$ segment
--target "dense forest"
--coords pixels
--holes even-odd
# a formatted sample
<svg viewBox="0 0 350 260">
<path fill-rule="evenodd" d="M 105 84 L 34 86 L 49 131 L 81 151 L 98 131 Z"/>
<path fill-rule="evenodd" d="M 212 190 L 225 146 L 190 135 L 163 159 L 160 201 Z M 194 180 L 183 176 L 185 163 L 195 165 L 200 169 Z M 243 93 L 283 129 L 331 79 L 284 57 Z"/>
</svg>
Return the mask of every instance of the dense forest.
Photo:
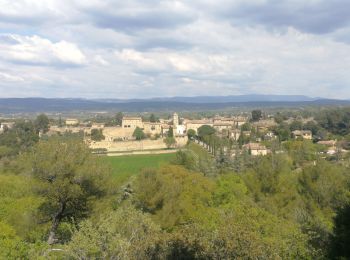
<svg viewBox="0 0 350 260">
<path fill-rule="evenodd" d="M 315 123 L 299 124 L 297 120 L 290 124 L 284 123 L 284 114 L 276 114 L 275 118 L 280 124 L 273 129 L 279 138 L 278 148 L 268 155 L 254 157 L 247 153 L 239 154 L 231 161 L 220 152 L 220 146 L 216 147 L 216 153 L 210 153 L 194 142 L 189 142 L 186 148 L 177 152 L 175 159 L 159 168 L 145 169 L 122 184 L 113 178 L 111 167 L 97 156 L 92 154 L 79 135 L 68 134 L 50 137 L 38 134 L 47 132 L 48 119 L 41 115 L 34 121 L 18 121 L 15 126 L 0 135 L 0 259 L 350 259 L 350 154 L 324 159 L 319 145 L 311 141 L 289 139 L 285 133 L 300 128 L 311 130 L 318 139 L 325 135 L 350 142 L 350 109 L 328 109 L 315 114 Z M 213 140 L 212 133 L 205 131 L 198 137 L 209 142 Z"/>
</svg>

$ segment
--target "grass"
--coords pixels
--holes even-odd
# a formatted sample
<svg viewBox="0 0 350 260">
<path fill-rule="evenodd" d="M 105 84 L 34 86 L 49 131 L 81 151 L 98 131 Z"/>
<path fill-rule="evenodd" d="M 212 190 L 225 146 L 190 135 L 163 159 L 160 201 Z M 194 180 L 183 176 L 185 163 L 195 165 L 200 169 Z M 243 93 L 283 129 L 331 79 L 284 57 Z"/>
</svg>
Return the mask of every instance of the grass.
<svg viewBox="0 0 350 260">
<path fill-rule="evenodd" d="M 169 154 L 159 154 L 137 155 L 131 155 L 111 157 L 101 157 L 101 159 L 110 164 L 113 173 L 113 177 L 120 183 L 124 183 L 132 176 L 140 173 L 143 169 L 150 168 L 154 168 L 156 169 L 163 165 L 167 164 L 176 157 L 174 153 Z"/>
</svg>

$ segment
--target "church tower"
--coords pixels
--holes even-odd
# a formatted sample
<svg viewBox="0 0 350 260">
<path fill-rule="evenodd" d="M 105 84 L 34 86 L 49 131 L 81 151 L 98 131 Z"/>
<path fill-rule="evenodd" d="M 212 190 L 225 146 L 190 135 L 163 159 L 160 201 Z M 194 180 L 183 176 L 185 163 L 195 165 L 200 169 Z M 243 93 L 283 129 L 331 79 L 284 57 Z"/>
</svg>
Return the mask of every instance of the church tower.
<svg viewBox="0 0 350 260">
<path fill-rule="evenodd" d="M 179 117 L 177 113 L 174 113 L 173 116 L 173 126 L 175 127 L 179 125 Z"/>
</svg>

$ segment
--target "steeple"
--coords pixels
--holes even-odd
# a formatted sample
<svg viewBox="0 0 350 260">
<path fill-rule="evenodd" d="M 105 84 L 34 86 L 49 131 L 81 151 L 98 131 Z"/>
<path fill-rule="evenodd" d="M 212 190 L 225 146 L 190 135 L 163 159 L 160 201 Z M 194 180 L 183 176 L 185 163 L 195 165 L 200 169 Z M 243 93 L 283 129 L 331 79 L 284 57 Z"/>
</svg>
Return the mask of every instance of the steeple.
<svg viewBox="0 0 350 260">
<path fill-rule="evenodd" d="M 173 126 L 175 127 L 179 125 L 179 117 L 177 113 L 175 112 L 173 115 Z"/>
</svg>

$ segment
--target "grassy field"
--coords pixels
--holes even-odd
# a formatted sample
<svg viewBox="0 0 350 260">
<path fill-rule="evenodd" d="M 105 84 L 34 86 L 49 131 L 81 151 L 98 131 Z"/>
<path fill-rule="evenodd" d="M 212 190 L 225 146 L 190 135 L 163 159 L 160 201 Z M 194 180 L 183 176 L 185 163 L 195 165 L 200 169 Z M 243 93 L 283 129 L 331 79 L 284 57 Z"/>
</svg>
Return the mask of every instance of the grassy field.
<svg viewBox="0 0 350 260">
<path fill-rule="evenodd" d="M 101 159 L 110 165 L 113 171 L 113 175 L 118 182 L 122 183 L 128 180 L 130 176 L 140 173 L 143 169 L 148 168 L 158 168 L 162 165 L 167 164 L 173 159 L 175 158 L 175 153 L 169 154 L 161 154 L 139 155 L 134 155 L 111 157 L 102 157 Z"/>
</svg>

